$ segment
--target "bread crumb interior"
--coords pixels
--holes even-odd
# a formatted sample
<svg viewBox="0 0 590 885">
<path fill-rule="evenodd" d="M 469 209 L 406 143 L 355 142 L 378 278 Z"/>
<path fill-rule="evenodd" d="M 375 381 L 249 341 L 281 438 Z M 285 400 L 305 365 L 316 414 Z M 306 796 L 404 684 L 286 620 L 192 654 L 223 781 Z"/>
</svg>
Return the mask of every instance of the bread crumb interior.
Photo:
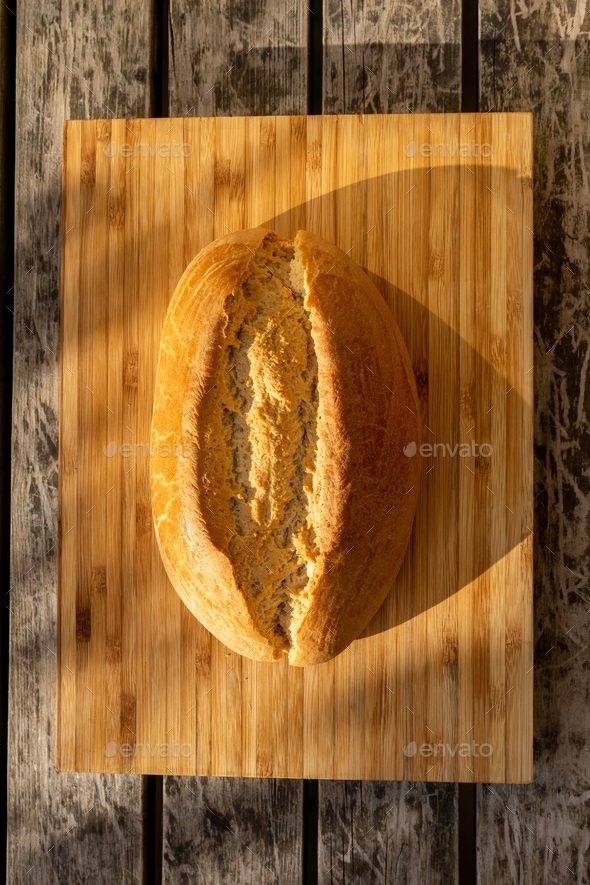
<svg viewBox="0 0 590 885">
<path fill-rule="evenodd" d="M 317 363 L 309 311 L 305 306 L 303 272 L 290 241 L 266 238 L 256 253 L 245 281 L 225 300 L 226 319 L 221 376 L 217 382 L 217 408 L 204 433 L 208 451 L 201 480 L 206 506 L 218 513 L 220 497 L 225 501 L 231 517 L 227 528 L 224 552 L 232 563 L 236 579 L 258 630 L 269 637 L 278 658 L 291 647 L 291 628 L 304 617 L 308 604 L 309 588 L 318 554 L 314 527 L 318 493 L 316 482 L 318 387 Z"/>
</svg>

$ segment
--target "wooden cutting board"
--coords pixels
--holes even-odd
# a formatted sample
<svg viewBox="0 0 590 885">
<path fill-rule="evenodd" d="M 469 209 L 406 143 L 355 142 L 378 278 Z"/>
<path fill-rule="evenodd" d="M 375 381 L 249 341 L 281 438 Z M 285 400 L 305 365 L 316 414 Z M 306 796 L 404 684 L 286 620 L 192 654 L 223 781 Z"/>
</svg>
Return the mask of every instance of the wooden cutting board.
<svg viewBox="0 0 590 885">
<path fill-rule="evenodd" d="M 64 127 L 60 367 L 58 768 L 64 771 L 442 781 L 523 782 L 532 780 L 533 631 L 532 626 L 533 410 L 532 269 L 532 114 L 275 117 L 70 121 Z M 421 488 L 413 534 L 402 569 L 386 602 L 359 639 L 335 660 L 309 669 L 254 662 L 230 652 L 190 615 L 168 582 L 157 548 L 150 510 L 149 447 L 152 400 L 160 334 L 169 299 L 185 267 L 202 247 L 229 230 L 267 226 L 288 237 L 304 227 L 333 241 L 363 266 L 388 302 L 405 336 L 416 374 L 425 425 Z"/>
</svg>

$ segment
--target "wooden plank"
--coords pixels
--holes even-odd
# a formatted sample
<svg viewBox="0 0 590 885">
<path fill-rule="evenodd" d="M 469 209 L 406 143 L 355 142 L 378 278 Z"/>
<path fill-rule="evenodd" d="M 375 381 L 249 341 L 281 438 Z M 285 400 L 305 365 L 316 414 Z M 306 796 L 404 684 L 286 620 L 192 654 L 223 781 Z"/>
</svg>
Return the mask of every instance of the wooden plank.
<svg viewBox="0 0 590 885">
<path fill-rule="evenodd" d="M 441 111 L 458 111 L 461 106 L 461 6 L 456 0 L 435 11 L 433 6 L 402 1 L 386 9 L 381 3 L 344 4 L 335 0 L 324 0 L 323 110 L 327 113 L 387 113 Z M 319 878 L 320 885 L 351 880 L 383 882 L 457 882 L 458 867 L 455 849 L 458 823 L 458 791 L 456 785 L 382 782 L 342 784 L 319 782 Z M 469 645 L 472 604 L 472 594 L 463 594 L 459 602 L 457 647 L 458 653 L 460 719 L 472 718 L 473 689 Z M 469 271 L 474 252 L 467 231 L 461 232 L 461 339 L 467 342 L 461 349 L 462 384 L 471 387 L 474 366 L 468 292 L 463 280 L 473 278 Z M 468 584 L 473 571 L 473 520 L 465 520 L 468 531 L 462 538 L 459 560 L 461 586 Z M 397 225 L 405 225 L 407 214 L 401 208 L 404 194 L 377 180 L 377 188 L 387 187 L 386 204 Z M 428 336 L 427 321 L 411 312 L 407 320 L 416 341 L 426 347 Z M 400 696 L 399 660 L 390 662 L 386 685 Z M 428 266 L 418 245 L 412 272 L 420 276 L 420 288 L 427 288 L 428 280 L 421 271 Z M 460 482 L 460 511 L 466 515 L 473 513 L 473 501 L 465 482 Z M 474 184 L 470 177 L 461 184 L 461 200 L 470 204 Z M 386 702 L 381 713 L 393 733 L 397 721 Z M 363 806 L 366 825 L 355 825 L 356 810 Z M 467 431 L 475 423 L 463 424 L 469 416 L 461 414 L 461 431 Z M 374 267 L 381 279 L 387 276 L 386 267 Z M 360 837 L 361 853 L 351 851 Z M 420 813 L 426 806 L 431 808 L 429 818 Z M 411 817 L 413 825 L 408 838 L 407 826 Z M 424 569 L 428 569 L 428 559 L 423 555 Z M 398 826 L 388 823 L 393 817 Z M 429 714 L 434 697 L 429 702 Z"/>
<path fill-rule="evenodd" d="M 209 651 L 210 684 L 195 697 L 197 633 L 166 576 L 151 521 L 148 459 L 155 371 L 164 316 L 186 253 L 195 254 L 210 241 L 189 240 L 201 229 L 184 221 L 194 215 L 192 159 L 210 119 L 135 120 L 131 137 L 124 121 L 76 122 L 66 125 L 64 169 L 64 224 L 70 232 L 64 248 L 61 387 L 64 406 L 59 504 L 65 531 L 61 561 L 62 640 L 59 767 L 64 770 L 215 775 L 516 782 L 530 779 L 532 769 L 530 647 L 532 585 L 528 550 L 532 509 L 532 377 L 524 365 L 532 332 L 531 241 L 525 237 L 532 220 L 529 167 L 531 115 L 408 115 L 303 117 L 311 125 L 305 148 L 299 133 L 301 118 L 288 118 L 290 138 L 277 155 L 276 118 L 218 118 L 197 159 L 200 177 L 213 181 L 213 208 L 201 204 L 196 211 L 213 215 L 213 236 L 249 225 L 271 226 L 302 217 L 290 204 L 291 156 L 316 151 L 321 170 L 316 232 L 358 256 L 396 316 L 419 378 L 425 431 L 434 440 L 408 453 L 423 465 L 416 523 L 402 569 L 377 617 L 347 651 L 326 664 L 292 673 L 287 663 L 248 662 L 213 639 Z M 199 767 L 193 710 L 204 701 L 210 716 L 208 767 Z M 121 647 L 120 669 L 109 676 L 105 600 L 110 610 L 130 611 L 112 626 L 111 642 Z M 472 233 L 476 251 L 474 285 L 461 290 L 461 247 Z M 111 537 L 120 538 L 122 555 L 111 563 L 103 519 L 111 497 L 122 505 L 108 513 Z M 119 285 L 112 280 L 105 305 L 97 296 L 106 267 L 121 264 Z M 126 207 L 122 239 L 113 246 L 111 223 L 117 204 Z M 366 346 L 352 330 L 348 348 L 356 360 Z M 86 454 L 75 472 L 69 469 L 70 453 L 82 445 Z M 305 177 L 299 184 L 304 211 L 312 216 Z M 167 133 L 177 130 L 181 150 L 168 150 Z M 461 546 L 466 550 L 472 571 L 458 569 Z M 151 452 L 168 449 L 166 426 Z M 470 610 L 474 617 L 462 628 L 463 648 L 459 649 L 459 623 Z M 184 455 L 168 450 L 171 474 Z M 389 686 L 390 664 L 397 655 L 396 686 Z M 391 500 L 373 518 L 393 518 Z M 514 578 L 510 599 L 504 586 L 507 567 Z M 371 525 L 357 527 L 360 544 Z M 109 420 L 121 435 L 108 438 Z M 186 750 L 167 752 L 171 740 Z M 113 706 L 103 703 L 106 683 Z M 466 528 L 460 500 L 471 517 Z M 522 320 L 507 322 L 514 309 Z M 459 687 L 474 693 L 464 701 Z M 180 672 L 189 680 L 181 690 Z"/>
<path fill-rule="evenodd" d="M 15 55 L 14 48 L 16 29 L 16 12 L 5 7 L 0 12 L 0 290 L 4 296 L 4 307 L 0 320 L 0 458 L 4 467 L 0 477 L 0 578 L 6 603 L 0 609 L 0 794 L 7 795 L 7 763 L 9 628 L 8 592 L 10 587 L 10 504 L 11 484 L 10 480 L 12 405 L 12 366 L 14 233 L 14 123 Z M 4 837 L 0 849 L 0 870 L 6 870 L 6 840 Z M 6 833 L 7 819 L 6 802 L 3 802 L 0 818 L 0 830 Z"/>
<path fill-rule="evenodd" d="M 59 279 L 62 123 L 65 118 L 150 114 L 153 108 L 153 25 L 148 6 L 138 1 L 114 10 L 102 6 L 85 9 L 44 1 L 18 10 L 17 55 L 15 321 L 12 488 L 12 532 L 9 771 L 8 882 L 38 883 L 105 881 L 105 874 L 127 884 L 143 879 L 142 778 L 57 774 L 55 696 L 57 550 L 67 530 L 58 524 L 57 502 L 58 468 L 58 355 L 60 351 Z M 65 694 L 79 688 L 80 716 L 88 716 L 90 694 L 109 704 L 109 683 L 80 684 L 87 658 L 89 633 L 94 630 L 92 641 L 106 642 L 113 631 L 105 609 L 103 564 L 95 562 L 91 583 L 80 587 L 81 616 L 74 628 L 80 637 L 80 655 L 72 664 L 72 682 L 63 686 Z M 83 426 L 69 442 L 64 465 L 66 482 L 83 466 L 86 438 Z M 95 280 L 95 324 L 103 326 L 105 276 L 103 272 Z M 79 366 L 99 395 L 106 379 L 97 374 L 97 365 Z M 81 170 L 80 188 L 87 192 L 96 171 L 87 161 Z M 87 419 L 104 423 L 107 415 L 90 403 Z M 101 615 L 93 625 L 87 618 L 90 604 Z M 93 723 L 93 740 L 102 741 L 103 736 Z M 90 225 L 90 216 L 74 223 Z M 112 661 L 118 650 L 110 646 Z"/>
<path fill-rule="evenodd" d="M 264 885 L 279 882 L 289 885 L 298 885 L 302 882 L 301 867 L 302 814 L 303 782 L 274 779 L 265 780 L 199 777 L 177 778 L 165 777 L 164 813 L 163 882 L 168 885 L 196 880 L 205 883 L 229 883 L 256 882 Z"/>
<path fill-rule="evenodd" d="M 323 0 L 324 32 L 323 89 L 323 113 L 396 113 L 455 112 L 461 109 L 461 0 L 451 0 L 442 4 L 416 3 L 409 0 L 384 5 L 380 0 L 371 0 L 361 3 L 345 3 L 340 0 Z"/>
<path fill-rule="evenodd" d="M 533 555 L 535 576 L 534 672 L 534 710 L 535 762 L 533 783 L 525 786 L 497 785 L 477 788 L 478 867 L 480 880 L 519 883 L 589 882 L 590 821 L 586 756 L 590 745 L 590 714 L 586 700 L 589 655 L 587 633 L 590 602 L 587 579 L 589 558 L 588 525 L 587 385 L 589 336 L 588 323 L 590 268 L 587 243 L 590 208 L 584 158 L 589 151 L 590 113 L 587 99 L 590 83 L 587 61 L 589 49 L 588 22 L 583 5 L 543 0 L 530 16 L 506 0 L 483 0 L 480 15 L 480 106 L 482 111 L 534 111 L 534 153 L 531 159 L 534 204 L 535 306 L 535 348 L 530 354 L 536 402 L 534 482 L 536 494 Z M 525 638 L 511 628 L 506 636 L 513 650 Z M 521 321 L 516 311 L 511 321 Z"/>
<path fill-rule="evenodd" d="M 440 885 L 456 881 L 458 795 L 456 787 L 433 784 L 389 784 L 384 782 L 330 781 L 320 783 L 320 829 L 318 859 L 318 882 L 322 885 L 338 885 L 351 882 L 367 885 L 384 885 L 388 883 L 426 883 Z"/>
<path fill-rule="evenodd" d="M 169 19 L 169 61 L 169 110 L 171 116 L 193 116 L 303 114 L 307 111 L 308 46 L 307 41 L 309 12 L 306 4 L 274 4 L 268 0 L 248 0 L 242 3 L 211 3 L 206 0 L 171 0 Z"/>
</svg>

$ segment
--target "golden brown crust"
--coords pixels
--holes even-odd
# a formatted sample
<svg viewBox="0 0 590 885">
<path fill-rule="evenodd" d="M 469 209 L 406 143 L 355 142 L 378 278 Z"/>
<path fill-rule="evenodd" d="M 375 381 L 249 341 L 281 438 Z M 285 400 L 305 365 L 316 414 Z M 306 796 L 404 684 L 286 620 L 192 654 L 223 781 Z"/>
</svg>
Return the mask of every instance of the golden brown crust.
<svg viewBox="0 0 590 885">
<path fill-rule="evenodd" d="M 326 519 L 338 519 L 339 530 L 333 544 L 325 552 L 322 572 L 318 574 L 317 601 L 294 638 L 299 650 L 289 658 L 293 665 L 317 664 L 339 654 L 360 634 L 384 600 L 400 567 L 410 535 L 417 502 L 420 469 L 419 458 L 406 458 L 402 448 L 413 440 L 420 447 L 421 431 L 419 402 L 410 359 L 399 329 L 380 294 L 360 267 L 331 243 L 302 230 L 296 236 L 296 247 L 307 270 L 308 304 L 314 315 L 315 342 L 319 368 L 323 367 L 334 411 L 327 460 L 334 464 L 337 476 L 331 513 L 328 501 L 325 508 Z"/>
<path fill-rule="evenodd" d="M 289 663 L 300 666 L 322 663 L 340 652 L 356 638 L 385 599 L 401 563 L 410 536 L 417 500 L 421 459 L 404 457 L 403 447 L 413 441 L 420 446 L 419 404 L 412 368 L 401 334 L 380 294 L 358 265 L 331 243 L 302 230 L 294 240 L 295 256 L 305 275 L 306 302 L 317 361 L 319 400 L 317 433 L 315 530 L 319 552 L 305 598 L 305 612 L 291 621 Z M 234 534 L 228 502 L 216 497 L 216 513 L 209 512 L 201 481 L 207 454 L 201 429 L 217 405 L 215 385 L 220 383 L 224 335 L 227 328 L 227 299 L 244 281 L 263 242 L 280 241 L 272 231 L 250 230 L 223 237 L 202 250 L 184 273 L 171 301 L 162 334 L 154 400 L 152 451 L 171 439 L 192 447 L 194 457 L 153 457 L 151 468 L 153 513 L 158 542 L 170 580 L 189 609 L 215 636 L 234 650 L 257 660 L 276 660 L 283 656 L 276 644 L 258 631 L 253 603 L 236 584 L 236 572 L 227 554 L 226 533 Z"/>
<path fill-rule="evenodd" d="M 223 307 L 226 297 L 245 276 L 266 230 L 243 232 L 216 240 L 199 253 L 184 273 L 171 300 L 162 333 L 156 380 L 150 448 L 157 453 L 151 460 L 152 507 L 158 543 L 165 567 L 171 582 L 190 611 L 220 640 L 238 652 L 262 660 L 275 660 L 269 642 L 258 634 L 241 593 L 236 586 L 231 565 L 225 555 L 212 543 L 209 525 L 211 516 L 202 505 L 200 492 L 195 480 L 203 454 L 192 420 L 215 382 L 218 340 L 223 323 Z M 171 439 L 179 446 L 190 446 L 190 456 L 168 457 L 159 453 Z"/>
</svg>

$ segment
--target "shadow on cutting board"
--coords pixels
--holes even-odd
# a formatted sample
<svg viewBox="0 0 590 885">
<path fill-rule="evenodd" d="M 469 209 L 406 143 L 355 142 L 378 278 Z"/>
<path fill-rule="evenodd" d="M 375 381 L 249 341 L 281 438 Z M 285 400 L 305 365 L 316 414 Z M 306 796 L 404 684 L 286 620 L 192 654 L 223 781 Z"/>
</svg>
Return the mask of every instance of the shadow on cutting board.
<svg viewBox="0 0 590 885">
<path fill-rule="evenodd" d="M 333 240 L 362 266 L 392 310 L 410 353 L 422 408 L 423 446 L 415 455 L 423 460 L 420 496 L 412 534 L 402 566 L 387 598 L 358 639 L 390 629 L 436 605 L 479 578 L 530 535 L 532 524 L 532 396 L 527 404 L 517 389 L 525 390 L 531 366 L 522 364 L 527 352 L 532 352 L 532 342 L 525 341 L 524 327 L 532 328 L 532 296 L 522 298 L 529 244 L 518 239 L 527 235 L 524 222 L 514 222 L 512 213 L 504 229 L 492 229 L 491 169 L 478 168 L 479 183 L 473 194 L 473 217 L 460 219 L 460 203 L 467 198 L 460 184 L 453 200 L 434 198 L 447 175 L 460 175 L 458 168 L 442 166 L 367 179 L 313 199 L 259 225 L 275 229 L 282 236 L 293 236 L 302 226 Z M 376 220 L 369 209 L 375 191 L 390 193 L 393 207 L 406 200 L 407 211 Z M 390 250 L 377 258 L 368 246 L 369 233 L 349 244 L 345 234 L 362 219 L 362 229 L 382 238 L 389 236 Z M 504 166 L 506 201 L 522 208 L 522 191 L 531 183 Z M 403 244 L 396 245 L 396 234 L 386 233 L 385 224 L 404 225 Z M 408 202 L 410 192 L 422 209 L 417 211 Z"/>
</svg>

